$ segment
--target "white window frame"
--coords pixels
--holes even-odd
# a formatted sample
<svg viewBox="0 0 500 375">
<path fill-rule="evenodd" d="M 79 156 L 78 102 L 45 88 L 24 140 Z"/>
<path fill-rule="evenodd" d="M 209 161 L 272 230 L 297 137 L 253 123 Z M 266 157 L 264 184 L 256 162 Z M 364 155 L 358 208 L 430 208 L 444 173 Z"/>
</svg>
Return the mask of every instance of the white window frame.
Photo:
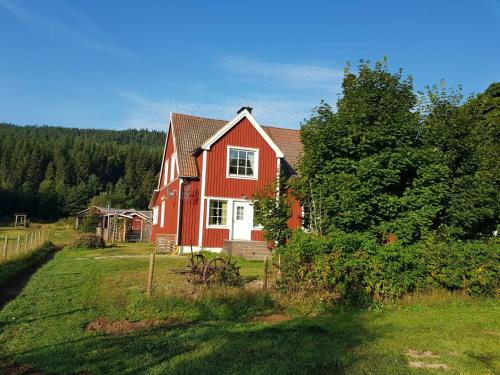
<svg viewBox="0 0 500 375">
<path fill-rule="evenodd" d="M 259 149 L 246 147 L 227 145 L 226 166 L 226 178 L 244 179 L 251 180 L 258 180 L 259 164 Z M 236 175 L 230 174 L 230 150 L 240 150 L 254 152 L 254 172 L 253 176 L 246 176 Z"/>
<path fill-rule="evenodd" d="M 162 227 L 163 229 L 165 222 L 165 208 L 166 204 L 165 200 L 162 200 L 161 206 L 160 221 L 160 227 Z"/>
<path fill-rule="evenodd" d="M 206 228 L 222 228 L 227 229 L 231 226 L 229 221 L 230 219 L 229 210 L 232 209 L 232 205 L 230 204 L 230 200 L 226 199 L 214 198 L 210 198 L 206 200 L 207 207 L 206 222 Z M 226 202 L 226 224 L 224 225 L 216 225 L 210 224 L 210 203 L 213 201 L 222 201 Z"/>
<path fill-rule="evenodd" d="M 163 174 L 164 174 L 163 179 L 164 183 L 163 185 L 165 188 L 168 184 L 169 168 L 169 160 L 168 157 L 165 161 L 164 165 L 164 169 Z"/>
<path fill-rule="evenodd" d="M 170 179 L 170 181 L 173 181 L 175 177 L 176 159 L 176 154 L 172 154 L 171 159 Z"/>
<path fill-rule="evenodd" d="M 153 225 L 157 225 L 158 224 L 159 208 L 158 206 L 154 206 L 153 209 Z"/>
</svg>

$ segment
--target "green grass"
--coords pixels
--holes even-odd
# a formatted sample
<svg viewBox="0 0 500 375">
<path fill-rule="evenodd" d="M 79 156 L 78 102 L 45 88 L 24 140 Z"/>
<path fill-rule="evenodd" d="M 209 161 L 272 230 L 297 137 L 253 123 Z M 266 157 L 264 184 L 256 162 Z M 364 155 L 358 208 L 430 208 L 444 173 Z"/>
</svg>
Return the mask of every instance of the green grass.
<svg viewBox="0 0 500 375">
<path fill-rule="evenodd" d="M 443 370 L 409 369 L 406 350 L 429 350 L 440 357 L 421 361 L 448 364 L 451 374 L 492 374 L 500 372 L 500 302 L 493 300 L 475 300 L 448 294 L 413 297 L 381 311 L 344 310 L 328 308 L 316 309 L 316 314 L 303 315 L 297 312 L 312 310 L 300 305 L 311 301 L 296 301 L 276 294 L 230 288 L 196 289 L 185 283 L 185 277 L 173 271 L 184 269 L 188 257 L 157 257 L 154 296 L 150 301 L 145 296 L 150 245 L 121 244 L 117 247 L 97 250 L 65 249 L 35 274 L 21 294 L 0 312 L 0 352 L 7 361 L 13 360 L 48 372 L 64 374 L 83 372 L 95 374 L 233 374 L 237 373 L 254 374 L 406 374 L 443 373 Z M 192 323 L 168 327 L 157 327 L 116 335 L 84 331 L 86 324 L 100 316 L 113 320 L 130 320 L 179 318 Z M 285 309 L 293 315 L 290 321 L 275 323 L 250 323 L 250 318 L 258 314 L 266 314 Z M 262 262 L 239 261 L 246 279 L 262 277 Z"/>
<path fill-rule="evenodd" d="M 18 275 L 21 274 L 29 269 L 38 265 L 47 257 L 50 252 L 54 250 L 54 245 L 48 242 L 46 242 L 38 248 L 29 253 L 25 254 L 3 263 L 0 266 L 0 288 L 4 287 L 4 286 Z"/>
</svg>

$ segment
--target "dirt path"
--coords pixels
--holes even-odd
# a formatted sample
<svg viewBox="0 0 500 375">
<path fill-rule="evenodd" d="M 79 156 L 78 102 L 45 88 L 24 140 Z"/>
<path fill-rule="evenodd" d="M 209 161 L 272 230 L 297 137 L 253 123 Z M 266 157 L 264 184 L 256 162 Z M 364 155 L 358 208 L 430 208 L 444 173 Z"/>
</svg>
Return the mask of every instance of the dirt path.
<svg viewBox="0 0 500 375">
<path fill-rule="evenodd" d="M 32 276 L 38 269 L 51 260 L 54 256 L 56 252 L 62 249 L 62 247 L 54 245 L 53 249 L 49 252 L 41 259 L 35 264 L 28 268 L 18 275 L 12 280 L 2 287 L 0 294 L 0 311 L 7 303 L 16 298 L 23 289 L 28 282 Z"/>
</svg>

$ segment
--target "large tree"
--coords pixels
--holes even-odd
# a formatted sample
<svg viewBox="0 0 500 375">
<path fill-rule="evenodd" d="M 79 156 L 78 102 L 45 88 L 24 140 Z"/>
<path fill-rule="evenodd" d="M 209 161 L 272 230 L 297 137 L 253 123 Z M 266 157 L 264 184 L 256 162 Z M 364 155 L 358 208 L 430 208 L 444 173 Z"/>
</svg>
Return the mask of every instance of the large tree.
<svg viewBox="0 0 500 375">
<path fill-rule="evenodd" d="M 304 149 L 298 176 L 292 186 L 304 206 L 311 229 L 322 234 L 334 230 L 371 232 L 382 240 L 395 237 L 388 234 L 395 233 L 399 240 L 408 243 L 441 233 L 468 238 L 490 234 L 498 219 L 498 178 L 494 171 L 498 169 L 498 87 L 494 85 L 484 95 L 471 99 L 461 107 L 459 96 L 428 90 L 426 105 L 422 105 L 414 92 L 411 77 L 403 78 L 401 70 L 395 73 L 390 72 L 385 61 L 372 65 L 362 61 L 356 73 L 346 70 L 336 112 L 325 102 L 315 109 L 311 118 L 302 125 L 301 133 Z"/>
</svg>

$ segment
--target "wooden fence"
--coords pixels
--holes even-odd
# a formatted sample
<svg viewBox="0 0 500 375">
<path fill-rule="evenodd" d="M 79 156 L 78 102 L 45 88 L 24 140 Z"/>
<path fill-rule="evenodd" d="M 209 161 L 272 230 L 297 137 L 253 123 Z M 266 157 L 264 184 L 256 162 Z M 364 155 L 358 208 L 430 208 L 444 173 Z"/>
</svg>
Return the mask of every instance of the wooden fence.
<svg viewBox="0 0 500 375">
<path fill-rule="evenodd" d="M 0 236 L 0 263 L 6 262 L 23 256 L 32 252 L 41 246 L 44 242 L 49 240 L 50 235 L 49 230 L 34 230 L 30 231 L 19 231 L 19 233 L 15 234 Z"/>
</svg>

